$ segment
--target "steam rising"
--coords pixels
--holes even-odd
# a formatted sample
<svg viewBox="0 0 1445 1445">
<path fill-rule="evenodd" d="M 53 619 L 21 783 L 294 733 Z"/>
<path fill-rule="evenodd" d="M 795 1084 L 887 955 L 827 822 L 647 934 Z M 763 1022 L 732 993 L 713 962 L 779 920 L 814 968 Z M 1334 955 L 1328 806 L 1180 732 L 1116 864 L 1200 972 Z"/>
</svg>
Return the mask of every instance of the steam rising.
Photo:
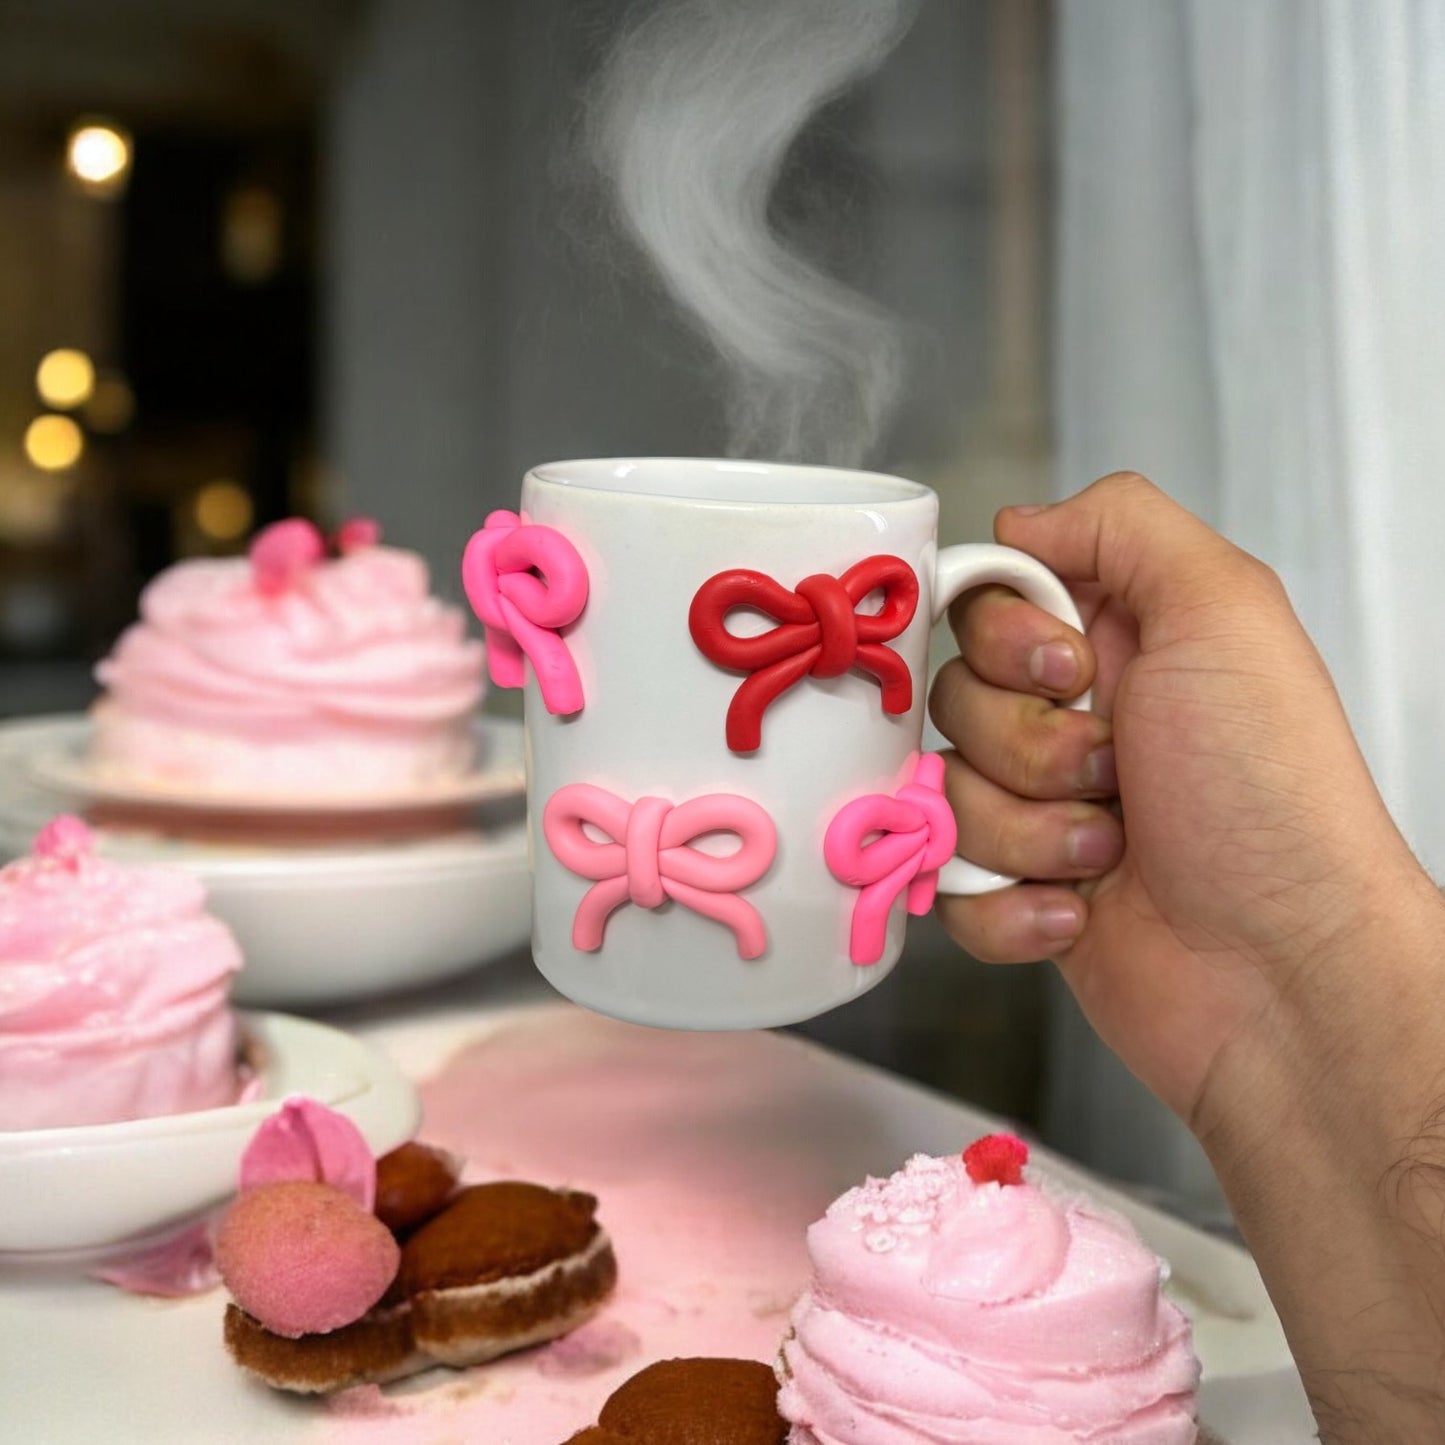
<svg viewBox="0 0 1445 1445">
<path fill-rule="evenodd" d="M 884 312 L 785 247 L 769 222 L 769 202 L 790 148 L 809 119 L 824 103 L 879 66 L 906 30 L 916 0 L 668 0 L 621 41 L 604 67 L 590 125 L 594 154 L 612 186 L 621 220 L 653 264 L 667 289 L 716 346 L 730 374 L 730 448 L 735 453 L 856 464 L 867 455 L 888 421 L 901 384 L 901 353 L 894 330 Z"/>
</svg>

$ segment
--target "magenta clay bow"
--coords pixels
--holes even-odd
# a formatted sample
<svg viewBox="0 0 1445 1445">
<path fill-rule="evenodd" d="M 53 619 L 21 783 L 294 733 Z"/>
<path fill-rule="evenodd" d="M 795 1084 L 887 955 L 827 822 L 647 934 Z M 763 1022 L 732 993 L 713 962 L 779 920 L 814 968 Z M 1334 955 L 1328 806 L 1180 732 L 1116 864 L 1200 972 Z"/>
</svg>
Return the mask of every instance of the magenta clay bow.
<svg viewBox="0 0 1445 1445">
<path fill-rule="evenodd" d="M 588 953 L 601 948 L 607 918 L 627 902 L 653 910 L 669 899 L 728 926 L 735 935 L 740 956 L 748 960 L 760 956 L 767 946 L 766 928 L 756 909 L 736 892 L 757 882 L 769 869 L 776 852 L 776 828 L 765 810 L 754 801 L 732 794 L 708 794 L 674 806 L 661 798 L 645 797 L 632 804 L 602 788 L 587 784 L 571 784 L 558 789 L 544 808 L 543 833 L 556 858 L 571 871 L 596 882 L 579 903 L 572 932 L 573 946 Z M 731 855 L 715 856 L 691 846 L 699 837 L 718 831 L 736 834 L 741 844 Z M 584 823 L 610 840 L 597 842 L 584 831 Z"/>
<path fill-rule="evenodd" d="M 873 794 L 858 798 L 842 807 L 827 828 L 823 850 L 828 867 L 838 880 L 861 890 L 854 906 L 850 939 L 850 958 L 857 965 L 877 963 L 883 954 L 889 913 L 897 897 L 906 889 L 908 913 L 918 915 L 929 911 L 937 890 L 938 869 L 954 854 L 957 838 L 956 820 L 942 792 L 944 764 L 938 753 L 920 756 L 912 778 L 895 795 Z"/>
<path fill-rule="evenodd" d="M 587 602 L 589 583 L 586 567 L 573 544 L 553 528 L 530 523 L 525 517 L 508 511 L 494 511 L 466 545 L 461 575 L 468 598 L 484 627 L 489 674 L 498 687 L 522 687 L 525 678 L 524 657 L 531 662 L 548 713 L 569 714 L 581 711 L 585 702 L 579 673 L 560 629 L 578 620 Z"/>
</svg>

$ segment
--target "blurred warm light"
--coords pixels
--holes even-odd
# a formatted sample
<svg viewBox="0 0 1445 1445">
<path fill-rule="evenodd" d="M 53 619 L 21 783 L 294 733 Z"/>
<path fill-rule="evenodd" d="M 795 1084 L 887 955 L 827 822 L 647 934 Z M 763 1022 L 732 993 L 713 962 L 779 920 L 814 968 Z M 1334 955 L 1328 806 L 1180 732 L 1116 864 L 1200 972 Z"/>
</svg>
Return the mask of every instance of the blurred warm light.
<svg viewBox="0 0 1445 1445">
<path fill-rule="evenodd" d="M 89 190 L 97 194 L 114 194 L 123 187 L 131 165 L 132 149 L 129 135 L 120 127 L 110 122 L 89 122 L 76 125 L 70 132 L 67 145 L 67 166 L 71 174 Z"/>
<path fill-rule="evenodd" d="M 66 505 L 72 493 L 72 484 L 66 479 L 17 468 L 0 473 L 0 540 L 17 546 L 34 545 L 52 540 L 60 534 L 64 523 Z"/>
<path fill-rule="evenodd" d="M 232 191 L 225 201 L 221 231 L 221 259 L 224 270 L 235 280 L 248 284 L 258 284 L 271 278 L 280 267 L 282 250 L 282 208 L 279 200 L 273 192 L 258 186 L 245 186 Z"/>
<path fill-rule="evenodd" d="M 61 471 L 73 466 L 79 459 L 84 449 L 84 436 L 79 426 L 69 417 L 53 414 L 45 414 L 35 418 L 26 429 L 23 443 L 26 456 L 34 466 L 46 471 Z"/>
<path fill-rule="evenodd" d="M 86 424 L 97 433 L 113 434 L 125 430 L 133 418 L 135 410 L 135 396 L 128 382 L 121 376 L 111 373 L 102 373 L 96 380 L 93 392 L 84 404 L 83 415 Z"/>
<path fill-rule="evenodd" d="M 208 539 L 221 542 L 233 541 L 245 535 L 251 528 L 254 516 L 253 504 L 247 491 L 237 483 L 226 478 L 207 483 L 194 496 L 193 513 L 196 526 Z"/>
<path fill-rule="evenodd" d="M 69 347 L 49 351 L 41 360 L 37 368 L 35 384 L 41 399 L 49 406 L 60 409 L 70 409 L 84 404 L 92 395 L 95 387 L 95 369 L 89 356 L 82 351 Z"/>
</svg>

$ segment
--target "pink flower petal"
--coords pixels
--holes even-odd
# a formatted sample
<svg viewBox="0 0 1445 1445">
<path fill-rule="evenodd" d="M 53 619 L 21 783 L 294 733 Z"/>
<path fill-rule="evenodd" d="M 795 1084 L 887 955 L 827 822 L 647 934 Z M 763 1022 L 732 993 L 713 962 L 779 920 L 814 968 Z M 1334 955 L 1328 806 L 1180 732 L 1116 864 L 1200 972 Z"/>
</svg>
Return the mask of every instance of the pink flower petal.
<svg viewBox="0 0 1445 1445">
<path fill-rule="evenodd" d="M 328 1184 L 348 1194 L 368 1213 L 374 1209 L 376 1186 L 376 1163 L 360 1131 L 348 1118 L 307 1097 L 288 1098 L 277 1112 L 263 1122 L 241 1157 L 239 1188 L 243 1191 L 274 1182 L 307 1181 Z"/>
</svg>

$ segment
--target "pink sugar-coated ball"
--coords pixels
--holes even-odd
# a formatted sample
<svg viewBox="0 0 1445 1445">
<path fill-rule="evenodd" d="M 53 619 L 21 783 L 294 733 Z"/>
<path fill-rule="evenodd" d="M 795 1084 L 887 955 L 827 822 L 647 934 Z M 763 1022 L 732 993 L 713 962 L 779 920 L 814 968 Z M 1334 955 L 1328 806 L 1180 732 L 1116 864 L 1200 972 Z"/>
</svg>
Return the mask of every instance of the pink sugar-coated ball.
<svg viewBox="0 0 1445 1445">
<path fill-rule="evenodd" d="M 273 1333 L 293 1338 L 305 1334 L 326 1333 L 359 1320 L 383 1295 L 398 1271 L 400 1247 L 383 1224 L 339 1189 L 311 1181 L 289 1181 L 255 1187 L 240 1195 L 223 1218 L 216 1239 L 216 1263 L 223 1280 L 238 1305 Z"/>
<path fill-rule="evenodd" d="M 32 852 L 36 857 L 47 858 L 72 867 L 81 859 L 94 852 L 94 837 L 88 825 L 80 818 L 73 815 L 60 815 L 50 820 L 37 834 L 32 845 Z"/>
<path fill-rule="evenodd" d="M 378 545 L 382 537 L 382 530 L 379 522 L 369 517 L 354 517 L 343 523 L 338 529 L 335 536 L 335 544 L 338 551 L 344 555 L 361 549 Z"/>
<path fill-rule="evenodd" d="M 267 526 L 252 539 L 248 553 L 256 586 L 264 593 L 277 594 L 286 590 L 291 584 L 324 558 L 325 546 L 321 533 L 312 523 L 300 518 L 290 518 Z"/>
</svg>

